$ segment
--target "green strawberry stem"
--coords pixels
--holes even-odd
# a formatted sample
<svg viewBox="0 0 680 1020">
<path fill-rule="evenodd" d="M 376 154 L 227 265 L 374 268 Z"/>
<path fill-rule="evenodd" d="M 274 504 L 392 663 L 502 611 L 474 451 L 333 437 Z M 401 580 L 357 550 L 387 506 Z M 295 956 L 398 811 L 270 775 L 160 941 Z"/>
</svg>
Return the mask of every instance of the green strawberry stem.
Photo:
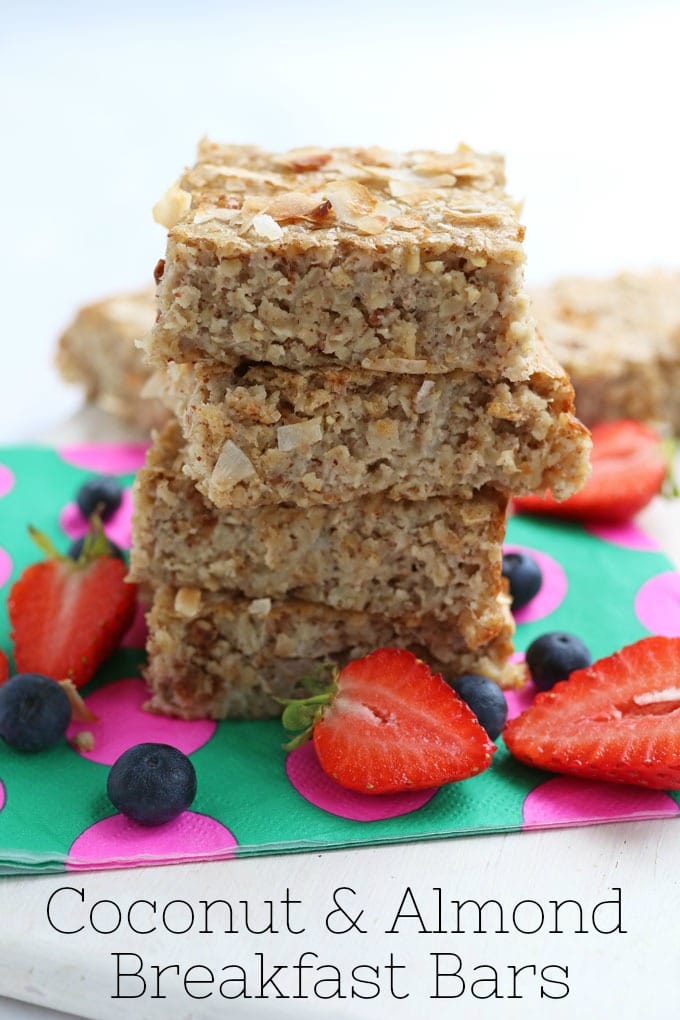
<svg viewBox="0 0 680 1020">
<path fill-rule="evenodd" d="M 37 529 L 32 525 L 28 525 L 28 531 L 32 540 L 45 555 L 48 559 L 64 559 L 67 558 L 59 552 L 49 537 Z"/>
<path fill-rule="evenodd" d="M 110 543 L 104 532 L 102 521 L 98 514 L 94 512 L 89 520 L 89 528 L 80 555 L 76 561 L 72 560 L 69 556 L 60 553 L 50 538 L 32 525 L 28 525 L 28 531 L 31 538 L 48 559 L 55 559 L 72 565 L 76 568 L 86 567 L 97 558 L 105 556 L 111 556 L 112 552 Z"/>
<path fill-rule="evenodd" d="M 662 495 L 666 498 L 677 498 L 680 494 L 680 490 L 676 473 L 676 455 L 678 451 L 678 442 L 674 437 L 668 436 L 661 440 L 661 449 L 667 463 L 667 472 L 662 489 Z"/>
<path fill-rule="evenodd" d="M 99 514 L 95 513 L 89 518 L 90 528 L 86 536 L 81 554 L 77 562 L 80 565 L 86 565 L 99 557 L 111 555 L 111 546 L 104 532 L 102 521 Z"/>
<path fill-rule="evenodd" d="M 337 668 L 331 663 L 324 663 L 315 675 L 301 678 L 300 682 L 301 686 L 317 691 L 306 698 L 298 699 L 274 699 L 285 708 L 282 714 L 282 722 L 285 729 L 297 735 L 283 745 L 283 749 L 289 752 L 304 744 L 311 738 L 315 724 L 322 718 L 324 707 L 330 704 L 337 692 Z"/>
</svg>

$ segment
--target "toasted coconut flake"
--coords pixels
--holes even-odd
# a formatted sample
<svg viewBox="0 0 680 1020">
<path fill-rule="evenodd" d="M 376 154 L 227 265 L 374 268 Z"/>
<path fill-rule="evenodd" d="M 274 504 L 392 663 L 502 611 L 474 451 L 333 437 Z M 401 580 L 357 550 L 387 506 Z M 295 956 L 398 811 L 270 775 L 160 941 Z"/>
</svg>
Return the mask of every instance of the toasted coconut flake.
<svg viewBox="0 0 680 1020">
<path fill-rule="evenodd" d="M 321 417 L 316 417 L 303 422 L 277 427 L 277 444 L 280 452 L 289 452 L 302 447 L 311 445 L 321 440 L 323 435 Z"/>
<path fill-rule="evenodd" d="M 331 202 L 321 194 L 312 192 L 289 192 L 276 198 L 267 204 L 265 211 L 279 223 L 293 222 L 300 220 L 310 221 L 314 223 L 323 223 L 330 219 L 333 211 Z"/>
<path fill-rule="evenodd" d="M 338 181 L 329 185 L 327 192 L 339 221 L 365 234 L 372 235 L 379 234 L 386 229 L 395 210 L 384 202 L 379 202 L 368 189 L 357 181 Z"/>
<path fill-rule="evenodd" d="M 174 604 L 175 611 L 180 615 L 189 619 L 193 618 L 197 615 L 201 608 L 202 596 L 201 590 L 197 588 L 183 587 L 176 592 Z"/>
<path fill-rule="evenodd" d="M 415 173 L 425 176 L 456 175 L 461 164 L 460 157 L 451 157 L 447 158 L 433 154 L 428 154 L 416 159 L 413 165 L 413 169 Z"/>
<path fill-rule="evenodd" d="M 174 183 L 153 207 L 153 219 L 168 230 L 172 229 L 189 210 L 191 206 L 191 195 L 180 187 L 178 183 Z"/>
<path fill-rule="evenodd" d="M 252 229 L 260 236 L 270 240 L 279 240 L 283 235 L 283 230 L 272 216 L 266 213 L 260 213 L 253 218 L 251 225 Z"/>
<path fill-rule="evenodd" d="M 395 229 L 411 230 L 416 229 L 422 226 L 422 221 L 418 218 L 401 215 L 393 218 L 391 224 Z"/>
<path fill-rule="evenodd" d="M 361 162 L 369 165 L 388 168 L 396 166 L 397 158 L 394 153 L 376 146 L 366 148 L 362 148 L 356 151 L 356 157 Z"/>
<path fill-rule="evenodd" d="M 198 210 L 195 214 L 193 220 L 194 225 L 200 225 L 211 221 L 230 222 L 236 218 L 239 214 L 239 209 L 214 206 L 210 206 Z"/>
<path fill-rule="evenodd" d="M 373 213 L 378 203 L 374 195 L 363 185 L 357 181 L 337 181 L 331 183 L 327 189 L 327 193 L 340 219 L 355 218 Z"/>
<path fill-rule="evenodd" d="M 264 196 L 252 195 L 245 199 L 241 209 L 242 219 L 250 226 L 253 217 L 259 214 L 265 210 L 269 200 Z"/>
<path fill-rule="evenodd" d="M 373 216 L 364 216 L 352 221 L 346 221 L 360 233 L 372 236 L 382 233 L 386 229 L 390 222 L 389 217 L 382 215 L 377 215 Z"/>
<path fill-rule="evenodd" d="M 390 193 L 394 198 L 403 199 L 408 196 L 414 196 L 418 199 L 422 198 L 430 197 L 431 191 L 420 179 L 407 179 L 394 177 L 390 179 L 389 188 Z"/>
<path fill-rule="evenodd" d="M 452 206 L 442 210 L 441 216 L 444 221 L 451 224 L 461 223 L 474 226 L 487 226 L 492 227 L 498 225 L 502 218 L 500 211 L 492 209 L 479 210 L 481 209 L 458 208 Z"/>
<path fill-rule="evenodd" d="M 429 203 L 449 200 L 454 192 L 451 187 L 424 187 L 422 181 L 418 182 L 399 180 L 391 180 L 389 186 L 391 196 L 405 205 L 412 207 L 423 205 Z"/>
<path fill-rule="evenodd" d="M 450 173 L 441 173 L 443 174 L 431 175 L 426 178 L 428 188 L 434 190 L 434 189 L 455 188 L 457 183 L 457 177 Z"/>
<path fill-rule="evenodd" d="M 325 223 L 327 219 L 335 215 L 330 200 L 325 199 L 311 212 L 310 219 L 316 223 Z"/>
<path fill-rule="evenodd" d="M 284 178 L 276 174 L 264 173 L 238 166 L 229 166 L 204 163 L 199 167 L 207 179 L 223 177 L 253 183 L 268 184 L 277 187 L 283 188 L 287 186 Z"/>
<path fill-rule="evenodd" d="M 295 172 L 306 172 L 320 169 L 330 162 L 332 158 L 332 154 L 326 150 L 312 147 L 300 147 L 273 157 L 273 161 L 276 165 Z"/>
<path fill-rule="evenodd" d="M 272 602 L 270 598 L 266 597 L 252 600 L 248 608 L 248 611 L 251 616 L 260 617 L 266 617 L 271 611 Z"/>
<path fill-rule="evenodd" d="M 217 486 L 232 486 L 256 474 L 253 464 L 243 451 L 231 440 L 227 440 L 221 451 L 211 476 L 210 484 Z"/>
</svg>

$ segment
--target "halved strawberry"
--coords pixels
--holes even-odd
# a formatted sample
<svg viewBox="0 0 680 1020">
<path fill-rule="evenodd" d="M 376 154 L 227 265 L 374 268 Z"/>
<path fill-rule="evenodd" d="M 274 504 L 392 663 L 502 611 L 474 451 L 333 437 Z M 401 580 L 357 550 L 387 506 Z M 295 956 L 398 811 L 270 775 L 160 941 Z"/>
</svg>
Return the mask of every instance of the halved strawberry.
<svg viewBox="0 0 680 1020">
<path fill-rule="evenodd" d="M 58 680 L 71 680 L 78 688 L 86 683 L 117 647 L 132 621 L 136 602 L 136 586 L 125 582 L 126 564 L 108 554 L 110 550 L 99 523 L 95 522 L 78 561 L 60 555 L 45 537 L 32 530 L 32 535 L 49 556 L 47 560 L 28 567 L 9 591 L 8 610 L 13 632 L 15 665 L 17 673 L 36 673 Z"/>
<path fill-rule="evenodd" d="M 288 747 L 297 746 L 311 731 L 317 756 L 322 769 L 342 787 L 365 793 L 378 794 L 433 788 L 478 774 L 489 766 L 495 747 L 469 708 L 439 675 L 433 675 L 428 666 L 407 650 L 381 649 L 350 663 L 338 673 L 330 690 L 302 702 L 290 702 L 284 713 L 284 725 L 294 730 L 311 723 L 310 729 Z"/>
<path fill-rule="evenodd" d="M 648 637 L 584 669 L 579 670 L 547 692 L 538 694 L 530 708 L 507 724 L 503 733 L 505 743 L 513 755 L 526 764 L 553 771 L 593 779 L 663 789 L 680 789 L 680 638 Z"/>
<path fill-rule="evenodd" d="M 637 421 L 623 419 L 596 424 L 591 430 L 593 445 L 591 456 L 592 473 L 584 486 L 579 492 L 559 503 L 548 492 L 545 496 L 531 495 L 514 498 L 513 504 L 516 511 L 552 515 L 577 520 L 619 522 L 628 520 L 647 505 L 661 490 L 669 469 L 668 457 L 660 437 L 653 430 Z"/>
<path fill-rule="evenodd" d="M 7 657 L 4 652 L 0 649 L 0 684 L 5 682 L 8 678 L 10 674 L 9 663 Z"/>
</svg>

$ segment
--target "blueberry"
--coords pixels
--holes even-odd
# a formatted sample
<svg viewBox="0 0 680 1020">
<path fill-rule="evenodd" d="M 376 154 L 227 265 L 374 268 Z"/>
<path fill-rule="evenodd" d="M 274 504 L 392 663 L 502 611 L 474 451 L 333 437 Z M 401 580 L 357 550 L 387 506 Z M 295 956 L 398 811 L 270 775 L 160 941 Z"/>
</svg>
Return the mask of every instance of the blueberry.
<svg viewBox="0 0 680 1020">
<path fill-rule="evenodd" d="M 537 561 L 527 554 L 520 552 L 510 552 L 503 555 L 502 564 L 502 574 L 508 580 L 509 590 L 512 601 L 512 608 L 516 610 L 526 606 L 539 592 L 542 582 L 542 573 Z"/>
<path fill-rule="evenodd" d="M 120 507 L 123 496 L 123 488 L 115 478 L 100 476 L 92 479 L 82 485 L 78 491 L 76 498 L 76 502 L 83 516 L 88 519 L 97 510 L 102 521 L 108 520 Z"/>
<path fill-rule="evenodd" d="M 484 676 L 472 674 L 462 676 L 453 682 L 451 686 L 468 705 L 477 717 L 480 724 L 486 731 L 491 740 L 495 740 L 502 730 L 507 719 L 507 704 L 504 696 L 499 686 L 492 680 Z"/>
<path fill-rule="evenodd" d="M 7 744 L 19 751 L 34 752 L 48 749 L 56 745 L 65 734 L 71 718 L 71 707 L 65 690 L 53 680 L 37 674 L 19 674 L 10 678 L 0 689 L 0 735 Z"/>
<path fill-rule="evenodd" d="M 85 541 L 85 536 L 74 541 L 69 547 L 68 552 L 69 559 L 78 560 L 82 552 Z M 110 555 L 121 560 L 125 561 L 125 557 L 122 549 L 110 540 L 106 539 L 110 548 Z"/>
<path fill-rule="evenodd" d="M 566 680 L 573 671 L 589 666 L 593 660 L 586 645 L 577 637 L 569 633 L 557 632 L 549 632 L 534 640 L 526 651 L 526 662 L 535 687 L 540 691 L 550 690 L 558 681 Z"/>
<path fill-rule="evenodd" d="M 111 768 L 107 782 L 107 794 L 118 811 L 140 824 L 154 826 L 170 821 L 190 806 L 196 796 L 197 782 L 194 766 L 185 754 L 173 746 L 157 743 L 143 743 L 131 747 L 120 756 Z"/>
</svg>

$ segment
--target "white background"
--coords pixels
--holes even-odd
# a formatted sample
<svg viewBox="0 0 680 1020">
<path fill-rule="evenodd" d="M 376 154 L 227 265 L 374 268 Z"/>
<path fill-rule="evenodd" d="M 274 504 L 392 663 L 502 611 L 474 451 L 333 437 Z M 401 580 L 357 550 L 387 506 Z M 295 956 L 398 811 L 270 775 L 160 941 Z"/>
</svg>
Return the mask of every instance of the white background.
<svg viewBox="0 0 680 1020">
<path fill-rule="evenodd" d="M 376 143 L 396 147 L 451 147 L 459 142 L 506 153 L 511 189 L 524 202 L 531 281 L 558 274 L 676 264 L 680 214 L 677 198 L 680 7 L 677 2 L 585 2 L 404 0 L 230 0 L 220 3 L 162 2 L 77 3 L 72 0 L 4 0 L 0 25 L 0 102 L 4 108 L 0 184 L 3 233 L 0 248 L 2 290 L 0 440 L 15 439 L 45 428 L 76 405 L 77 396 L 57 383 L 49 364 L 54 338 L 82 301 L 146 283 L 163 248 L 163 233 L 151 220 L 150 207 L 192 157 L 199 136 L 282 147 L 308 143 Z"/>
<path fill-rule="evenodd" d="M 0 13 L 1 205 L 0 443 L 47 433 L 78 406 L 78 395 L 60 384 L 50 366 L 54 340 L 80 303 L 147 282 L 163 247 L 163 233 L 151 220 L 150 207 L 191 158 L 200 135 L 276 148 L 311 143 L 448 148 L 463 140 L 476 148 L 506 153 L 511 191 L 524 202 L 530 282 L 565 273 L 606 273 L 620 268 L 677 267 L 680 230 L 678 102 L 678 3 L 435 2 L 312 2 L 129 3 L 22 2 L 3 3 Z M 323 899 L 338 884 L 361 881 L 380 901 L 405 884 L 455 885 L 451 895 L 479 893 L 512 902 L 537 883 L 546 897 L 570 894 L 592 902 L 620 883 L 629 904 L 631 934 L 619 942 L 582 937 L 553 948 L 573 964 L 577 988 L 570 1002 L 483 1003 L 485 1017 L 670 1016 L 678 989 L 678 829 L 670 822 L 450 842 L 427 847 L 382 849 L 103 876 L 86 876 L 82 881 L 100 896 L 122 897 L 129 889 L 160 892 L 176 885 L 197 899 L 213 890 L 262 898 L 271 884 L 291 886 Z M 0 905 L 5 932 L 0 963 L 1 990 L 96 1016 L 143 1016 L 133 1002 L 113 1009 L 104 986 L 108 947 L 50 938 L 43 910 L 53 879 L 0 880 Z M 473 950 L 478 957 L 519 964 L 537 953 L 507 938 Z M 469 1004 L 418 1001 L 407 1016 L 476 1016 Z M 660 510 L 649 521 L 671 543 L 678 521 Z M 180 952 L 202 958 L 215 950 L 186 942 Z M 24 1018 L 23 1008 L 0 1003 L 0 1016 Z M 416 953 L 417 940 L 402 939 L 401 950 Z M 317 1016 L 361 1015 L 327 1008 Z M 336 957 L 340 949 L 321 943 L 319 950 Z M 157 1003 L 173 1020 L 184 1013 Z M 177 951 L 176 940 L 159 954 Z"/>
</svg>

